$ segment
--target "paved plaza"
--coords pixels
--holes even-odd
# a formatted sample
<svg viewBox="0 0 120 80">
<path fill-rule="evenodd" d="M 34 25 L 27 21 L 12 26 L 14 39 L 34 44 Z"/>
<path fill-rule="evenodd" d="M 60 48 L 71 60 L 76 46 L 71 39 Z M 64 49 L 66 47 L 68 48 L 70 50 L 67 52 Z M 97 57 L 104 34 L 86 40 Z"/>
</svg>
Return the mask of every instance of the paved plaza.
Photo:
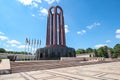
<svg viewBox="0 0 120 80">
<path fill-rule="evenodd" d="M 120 80 L 120 62 L 113 62 L 109 63 L 105 63 L 92 65 L 79 66 L 73 67 L 62 68 L 54 69 L 44 70 L 34 71 L 26 72 L 16 73 L 4 75 L 0 75 L 0 80 Z"/>
</svg>

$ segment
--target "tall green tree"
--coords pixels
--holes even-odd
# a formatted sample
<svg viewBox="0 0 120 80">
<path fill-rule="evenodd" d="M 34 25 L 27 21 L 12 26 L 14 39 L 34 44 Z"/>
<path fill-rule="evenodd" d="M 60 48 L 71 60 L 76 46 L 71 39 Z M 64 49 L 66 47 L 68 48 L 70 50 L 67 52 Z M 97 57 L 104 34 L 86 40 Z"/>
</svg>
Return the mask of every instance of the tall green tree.
<svg viewBox="0 0 120 80">
<path fill-rule="evenodd" d="M 113 49 L 114 50 L 114 54 L 113 52 L 112 56 L 114 58 L 120 57 L 120 44 L 116 44 Z"/>
<path fill-rule="evenodd" d="M 94 55 L 96 57 L 98 57 L 97 49 L 93 49 Z"/>
<path fill-rule="evenodd" d="M 119 53 L 120 55 L 120 44 L 116 44 L 114 47 L 114 51 L 115 53 Z"/>
<path fill-rule="evenodd" d="M 77 55 L 78 54 L 82 54 L 85 53 L 85 50 L 83 49 L 80 49 L 76 50 Z"/>
<path fill-rule="evenodd" d="M 0 53 L 5 53 L 6 51 L 4 48 L 0 48 Z"/>
<path fill-rule="evenodd" d="M 86 53 L 92 53 L 94 50 L 91 48 L 87 48 L 86 51 Z"/>
<path fill-rule="evenodd" d="M 103 57 L 108 58 L 108 49 L 110 49 L 106 46 L 102 47 L 101 47 L 97 50 L 98 56 L 99 57 Z"/>
</svg>

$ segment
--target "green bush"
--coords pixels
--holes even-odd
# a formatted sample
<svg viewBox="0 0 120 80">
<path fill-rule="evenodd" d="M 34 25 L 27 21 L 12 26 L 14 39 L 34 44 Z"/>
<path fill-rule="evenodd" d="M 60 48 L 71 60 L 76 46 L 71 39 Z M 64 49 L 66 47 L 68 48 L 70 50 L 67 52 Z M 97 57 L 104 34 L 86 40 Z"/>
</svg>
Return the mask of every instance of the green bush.
<svg viewBox="0 0 120 80">
<path fill-rule="evenodd" d="M 113 53 L 112 56 L 112 58 L 118 58 L 118 54 L 117 53 Z"/>
</svg>

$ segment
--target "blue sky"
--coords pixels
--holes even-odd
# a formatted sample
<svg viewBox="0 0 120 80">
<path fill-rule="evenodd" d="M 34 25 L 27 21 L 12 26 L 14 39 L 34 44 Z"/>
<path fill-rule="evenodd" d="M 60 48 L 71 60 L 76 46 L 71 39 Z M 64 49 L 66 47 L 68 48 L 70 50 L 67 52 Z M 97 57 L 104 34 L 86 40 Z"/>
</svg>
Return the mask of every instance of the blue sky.
<svg viewBox="0 0 120 80">
<path fill-rule="evenodd" d="M 42 43 L 41 42 L 41 47 L 45 47 L 46 35 L 46 30 L 47 14 L 47 10 L 48 10 L 50 6 L 54 6 L 59 5 L 63 8 L 65 21 L 66 38 L 67 46 L 72 47 L 76 49 L 81 48 L 85 49 L 89 47 L 94 48 L 98 48 L 102 46 L 106 45 L 112 48 L 115 44 L 120 43 L 120 0 L 0 0 L 0 47 L 5 49 L 8 50 L 20 51 L 24 51 L 25 42 L 25 38 L 27 37 L 31 39 L 41 39 Z"/>
</svg>

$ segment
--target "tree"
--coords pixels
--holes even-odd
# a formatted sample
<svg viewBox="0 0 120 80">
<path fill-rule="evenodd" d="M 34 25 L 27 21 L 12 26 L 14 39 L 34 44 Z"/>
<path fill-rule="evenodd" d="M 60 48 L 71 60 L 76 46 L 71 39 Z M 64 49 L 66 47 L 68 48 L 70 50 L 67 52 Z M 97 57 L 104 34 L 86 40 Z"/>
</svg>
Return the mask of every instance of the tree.
<svg viewBox="0 0 120 80">
<path fill-rule="evenodd" d="M 0 48 L 0 53 L 5 53 L 6 51 L 4 48 Z"/>
<path fill-rule="evenodd" d="M 120 44 L 116 44 L 114 47 L 114 53 L 119 53 L 120 55 Z"/>
<path fill-rule="evenodd" d="M 98 57 L 103 57 L 108 58 L 108 49 L 110 49 L 106 46 L 102 47 L 100 47 L 97 51 L 98 55 L 97 53 Z"/>
<path fill-rule="evenodd" d="M 92 53 L 93 51 L 93 49 L 91 48 L 87 48 L 86 51 L 86 53 Z"/>
<path fill-rule="evenodd" d="M 116 44 L 113 49 L 114 53 L 112 54 L 112 58 L 115 58 L 120 57 L 120 44 Z"/>
<path fill-rule="evenodd" d="M 76 50 L 77 55 L 78 54 L 82 54 L 85 53 L 85 50 L 83 49 L 80 49 Z"/>
<path fill-rule="evenodd" d="M 94 55 L 96 57 L 98 57 L 97 49 L 93 49 Z"/>
</svg>

